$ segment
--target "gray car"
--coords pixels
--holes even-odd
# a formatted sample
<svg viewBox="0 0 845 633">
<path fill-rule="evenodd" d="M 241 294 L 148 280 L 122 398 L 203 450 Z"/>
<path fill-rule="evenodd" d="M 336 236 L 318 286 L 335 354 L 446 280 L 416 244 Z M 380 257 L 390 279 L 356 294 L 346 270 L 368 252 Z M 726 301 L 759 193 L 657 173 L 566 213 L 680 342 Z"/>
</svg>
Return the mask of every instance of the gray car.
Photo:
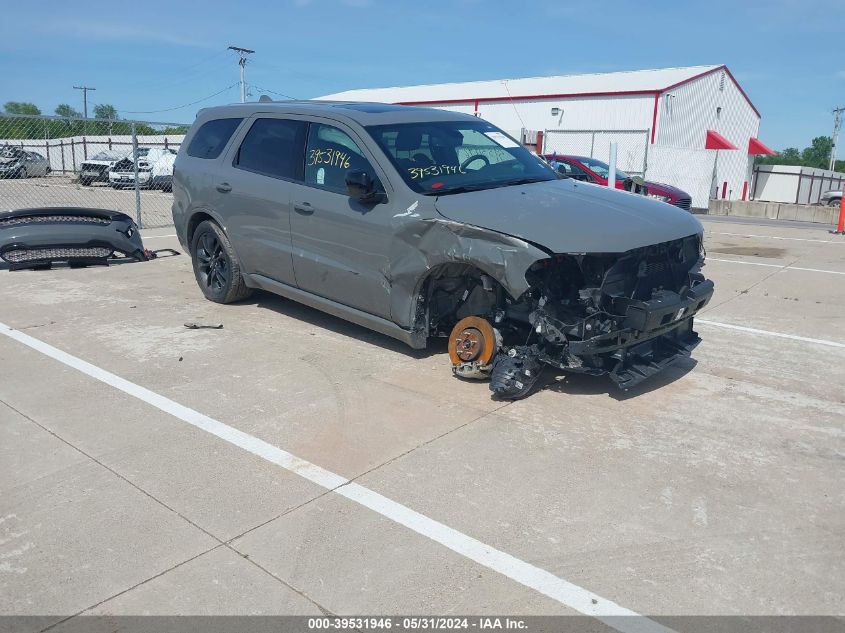
<svg viewBox="0 0 845 633">
<path fill-rule="evenodd" d="M 819 204 L 831 206 L 840 206 L 842 198 L 843 192 L 840 188 L 840 190 L 830 190 L 823 193 L 820 197 Z"/>
<path fill-rule="evenodd" d="M 0 148 L 0 178 L 24 178 L 40 176 L 46 176 L 50 171 L 49 164 L 46 158 L 39 153 L 26 151 L 21 148 L 7 145 Z"/>
<path fill-rule="evenodd" d="M 197 282 L 208 300 L 227 303 L 246 298 L 254 288 L 277 293 L 424 349 L 435 337 L 445 337 L 454 374 L 466 378 L 489 378 L 491 390 L 500 398 L 521 398 L 529 393 L 544 368 L 607 376 L 625 390 L 691 352 L 700 340 L 693 330 L 693 317 L 711 298 L 714 284 L 698 272 L 703 261 L 702 225 L 687 212 L 637 195 L 559 177 L 506 133 L 476 117 L 432 109 L 361 103 L 321 102 L 259 102 L 201 110 L 175 161 L 173 216 L 179 240 L 191 254 Z"/>
</svg>

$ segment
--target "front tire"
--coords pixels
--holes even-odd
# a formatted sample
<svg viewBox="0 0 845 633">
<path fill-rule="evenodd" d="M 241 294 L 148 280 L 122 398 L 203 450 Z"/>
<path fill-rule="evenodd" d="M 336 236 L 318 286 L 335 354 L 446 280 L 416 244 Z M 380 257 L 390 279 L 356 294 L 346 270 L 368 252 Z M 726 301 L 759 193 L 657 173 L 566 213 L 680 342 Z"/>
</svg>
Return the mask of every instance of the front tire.
<svg viewBox="0 0 845 633">
<path fill-rule="evenodd" d="M 18 178 L 25 179 L 28 177 L 26 167 L 21 167 L 18 173 Z"/>
<path fill-rule="evenodd" d="M 837 207 L 841 205 L 841 199 L 830 199 L 827 204 L 832 207 Z"/>
<path fill-rule="evenodd" d="M 192 262 L 196 280 L 205 297 L 211 301 L 226 304 L 245 299 L 252 294 L 252 289 L 246 286 L 241 270 L 240 262 L 226 235 L 216 223 L 207 220 L 198 225 L 191 242 Z"/>
</svg>

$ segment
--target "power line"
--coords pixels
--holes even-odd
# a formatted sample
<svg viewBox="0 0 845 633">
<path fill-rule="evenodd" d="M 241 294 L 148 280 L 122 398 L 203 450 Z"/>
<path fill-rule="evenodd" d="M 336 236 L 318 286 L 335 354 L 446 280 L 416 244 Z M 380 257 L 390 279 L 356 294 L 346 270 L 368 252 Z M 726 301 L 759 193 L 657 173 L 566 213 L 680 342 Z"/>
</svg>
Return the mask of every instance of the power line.
<svg viewBox="0 0 845 633">
<path fill-rule="evenodd" d="M 294 97 L 281 93 L 252 84 L 251 87 L 261 92 L 265 92 L 286 98 L 292 100 L 298 100 L 298 98 Z"/>
<path fill-rule="evenodd" d="M 247 55 L 252 54 L 256 51 L 253 50 L 229 45 L 228 50 L 232 50 L 238 53 L 239 57 L 240 77 L 239 81 L 240 85 L 241 104 L 245 102 L 246 98 L 245 72 L 245 68 L 247 61 Z"/>
<path fill-rule="evenodd" d="M 504 86 L 511 104 L 515 112 L 521 123 L 523 129 L 525 128 L 525 124 L 517 108 L 515 100 L 511 94 L 509 89 L 507 80 L 504 80 L 501 82 Z"/>
<path fill-rule="evenodd" d="M 124 114 L 150 114 L 173 111 L 194 105 L 210 99 L 223 93 L 239 84 L 236 82 L 227 86 L 223 89 L 215 93 L 189 103 L 182 105 L 158 110 L 146 111 L 129 111 L 121 110 L 120 112 Z"/>
<path fill-rule="evenodd" d="M 131 84 L 133 88 L 137 88 L 154 86 L 160 88 L 180 84 L 206 76 L 212 72 L 219 70 L 219 68 L 215 67 L 204 69 L 198 72 L 188 73 L 188 72 L 217 59 L 226 54 L 229 50 L 224 48 L 194 63 L 181 68 L 175 69 L 175 73 L 182 75 L 175 78 L 172 74 L 169 78 L 156 77 L 156 78 L 138 82 Z"/>
</svg>

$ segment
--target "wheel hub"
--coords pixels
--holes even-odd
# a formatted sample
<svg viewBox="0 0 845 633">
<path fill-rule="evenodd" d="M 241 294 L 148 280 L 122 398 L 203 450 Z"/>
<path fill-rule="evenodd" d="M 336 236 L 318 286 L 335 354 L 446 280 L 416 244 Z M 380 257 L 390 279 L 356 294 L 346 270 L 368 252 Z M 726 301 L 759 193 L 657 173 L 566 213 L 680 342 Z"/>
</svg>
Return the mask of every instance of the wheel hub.
<svg viewBox="0 0 845 633">
<path fill-rule="evenodd" d="M 484 378 L 489 374 L 490 365 L 498 347 L 497 334 L 491 324 L 482 317 L 473 316 L 462 319 L 454 326 L 448 341 L 448 350 L 455 374 L 463 377 Z"/>
<path fill-rule="evenodd" d="M 483 350 L 484 344 L 483 336 L 480 331 L 475 328 L 471 327 L 462 330 L 456 340 L 456 353 L 462 361 L 467 362 L 474 360 L 478 357 Z"/>
</svg>

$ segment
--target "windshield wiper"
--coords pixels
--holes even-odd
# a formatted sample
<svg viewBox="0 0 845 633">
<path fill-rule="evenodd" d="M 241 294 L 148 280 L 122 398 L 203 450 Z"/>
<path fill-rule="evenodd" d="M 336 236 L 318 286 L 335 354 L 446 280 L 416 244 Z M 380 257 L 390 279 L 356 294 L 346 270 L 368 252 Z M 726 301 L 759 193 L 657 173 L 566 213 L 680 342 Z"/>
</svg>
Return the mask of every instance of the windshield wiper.
<svg viewBox="0 0 845 633">
<path fill-rule="evenodd" d="M 470 192 L 497 188 L 542 182 L 548 181 L 553 179 L 536 178 L 526 178 L 515 180 L 495 182 L 496 181 L 475 185 L 465 185 L 442 190 L 427 192 L 423 195 L 436 195 L 436 196 Z"/>
<path fill-rule="evenodd" d="M 478 191 L 492 188 L 493 183 L 486 183 L 482 185 L 466 185 L 445 189 L 429 191 L 423 195 L 430 195 L 437 196 Z"/>
<path fill-rule="evenodd" d="M 501 187 L 521 185 L 527 184 L 531 184 L 541 182 L 546 182 L 554 179 L 544 178 L 539 178 L 535 177 L 533 178 L 526 178 L 509 181 L 502 182 L 497 184 L 496 186 Z"/>
</svg>

